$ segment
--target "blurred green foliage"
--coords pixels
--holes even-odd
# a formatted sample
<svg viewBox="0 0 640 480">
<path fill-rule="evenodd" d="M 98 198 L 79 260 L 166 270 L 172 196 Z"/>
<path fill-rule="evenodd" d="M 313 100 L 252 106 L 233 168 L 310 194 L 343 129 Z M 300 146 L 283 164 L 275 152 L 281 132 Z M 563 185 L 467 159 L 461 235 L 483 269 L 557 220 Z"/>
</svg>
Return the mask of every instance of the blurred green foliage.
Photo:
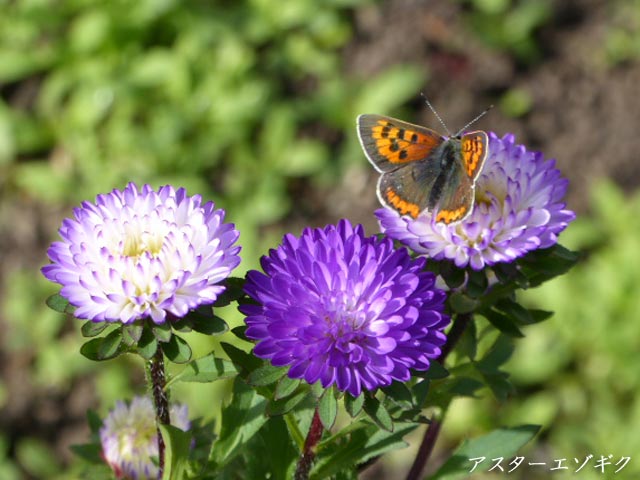
<svg viewBox="0 0 640 480">
<path fill-rule="evenodd" d="M 611 8 L 611 22 L 606 31 L 604 44 L 605 56 L 608 65 L 615 65 L 627 61 L 637 60 L 640 56 L 640 1 L 636 0 L 615 0 Z"/>
<path fill-rule="evenodd" d="M 64 209 L 131 181 L 157 186 L 168 182 L 215 201 L 240 228 L 244 270 L 255 266 L 259 255 L 281 234 L 280 227 L 266 232 L 260 227 L 285 224 L 292 211 L 316 208 L 294 191 L 332 184 L 351 163 L 364 161 L 352 128 L 356 114 L 371 111 L 390 113 L 424 87 L 423 69 L 406 65 L 394 66 L 372 78 L 351 78 L 344 75 L 342 49 L 353 37 L 353 11 L 373 0 L 243 0 L 191 1 L 0 0 L 0 184 L 4 202 L 18 196 Z M 640 357 L 637 286 L 640 282 L 638 250 L 640 196 L 628 199 L 606 184 L 596 191 L 592 216 L 579 219 L 561 238 L 571 248 L 585 251 L 584 261 L 569 274 L 526 296 L 532 306 L 557 312 L 552 320 L 527 328 L 508 367 L 520 389 L 518 397 L 499 407 L 492 400 L 461 402 L 447 420 L 444 433 L 452 437 L 471 436 L 497 424 L 540 423 L 547 427 L 540 444 L 555 458 L 613 453 L 617 456 L 640 451 L 636 428 L 640 423 L 637 365 Z M 103 413 L 119 398 L 132 395 L 131 372 L 142 366 L 124 357 L 98 366 L 79 355 L 80 327 L 47 309 L 42 300 L 56 290 L 35 271 L 16 271 L 3 284 L 2 315 L 8 325 L 2 348 L 9 355 L 32 352 L 31 381 L 41 389 L 67 390 L 80 375 L 93 374 Z M 551 19 L 551 0 L 460 0 L 468 8 L 464 17 L 479 39 L 529 65 L 542 55 L 535 34 Z M 0 432 L 0 479 L 20 479 L 26 471 L 36 478 L 74 478 L 37 438 L 24 438 L 15 446 L 5 432 Z M 638 0 L 612 2 L 615 21 L 608 31 L 603 49 L 611 65 L 640 56 L 640 6 Z M 201 385 L 180 384 L 175 396 L 188 399 L 195 415 L 216 416 L 224 391 L 203 392 Z M 500 103 L 506 113 L 518 117 L 530 109 L 529 93 L 510 89 Z M 189 341 L 196 357 L 211 350 L 211 340 L 196 333 Z M 8 388 L 0 381 L 0 407 L 7 401 Z"/>
<path fill-rule="evenodd" d="M 551 19 L 553 5 L 551 0 L 461 0 L 469 9 L 466 18 L 470 27 L 480 39 L 493 48 L 510 53 L 520 62 L 524 64 L 535 63 L 541 59 L 542 52 L 536 36 L 537 31 Z"/>
</svg>

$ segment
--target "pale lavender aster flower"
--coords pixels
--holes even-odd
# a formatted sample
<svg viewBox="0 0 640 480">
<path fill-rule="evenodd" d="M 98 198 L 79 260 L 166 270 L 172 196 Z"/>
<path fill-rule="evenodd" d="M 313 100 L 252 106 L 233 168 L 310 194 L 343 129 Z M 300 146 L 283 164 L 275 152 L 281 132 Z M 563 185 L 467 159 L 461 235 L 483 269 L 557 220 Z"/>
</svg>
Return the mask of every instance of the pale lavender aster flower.
<svg viewBox="0 0 640 480">
<path fill-rule="evenodd" d="M 132 182 L 123 191 L 115 190 L 108 194 L 97 196 L 95 203 L 83 202 L 81 207 L 74 209 L 74 219 L 65 219 L 59 231 L 62 241 L 53 242 L 47 253 L 53 263 L 42 268 L 42 272 L 50 280 L 63 285 L 60 294 L 76 307 L 74 314 L 78 318 L 102 321 L 129 323 L 148 316 L 157 324 L 164 323 L 168 315 L 183 317 L 189 310 L 204 304 L 213 303 L 224 288 L 220 284 L 240 262 L 239 246 L 233 246 L 239 235 L 233 224 L 224 223 L 225 211 L 215 208 L 212 202 L 203 203 L 200 195 L 188 196 L 183 188 L 176 190 L 170 186 L 161 187 L 157 192 L 146 184 L 140 189 Z"/>
<path fill-rule="evenodd" d="M 510 262 L 532 250 L 551 247 L 557 242 L 557 236 L 576 217 L 573 212 L 565 208 L 564 198 L 568 182 L 555 167 L 555 160 L 545 160 L 543 153 L 528 151 L 524 146 L 515 144 L 514 136 L 509 134 L 501 138 L 490 132 L 488 154 L 481 174 L 476 181 L 474 211 L 464 221 L 450 225 L 435 222 L 427 211 L 414 219 L 386 208 L 375 211 L 383 232 L 390 237 L 400 241 L 416 252 L 437 260 L 447 259 L 454 261 L 455 265 L 462 268 L 468 265 L 476 271 L 501 262 Z"/>
<path fill-rule="evenodd" d="M 406 248 L 396 249 L 389 238 L 365 237 L 363 228 L 343 220 L 336 226 L 330 225 L 322 229 L 305 229 L 300 237 L 289 234 L 284 237 L 281 245 L 262 258 L 261 263 L 264 273 L 254 271 L 248 272 L 245 292 L 259 303 L 243 305 L 240 310 L 246 315 L 246 336 L 258 341 L 253 354 L 271 361 L 274 366 L 290 366 L 288 377 L 303 379 L 310 384 L 320 381 L 324 388 L 334 384 L 337 388 L 357 397 L 363 389 L 370 390 L 391 384 L 393 380 L 406 381 L 411 377 L 410 369 L 428 370 L 431 360 L 439 356 L 446 338 L 443 332 L 450 319 L 443 313 L 445 292 L 435 287 L 435 276 L 424 269 L 425 259 L 412 259 Z"/>
<path fill-rule="evenodd" d="M 158 456 L 158 442 L 154 408 L 151 399 L 145 396 L 135 396 L 129 404 L 123 401 L 116 402 L 116 406 L 107 415 L 99 432 L 102 448 L 102 455 L 114 472 L 117 479 L 137 480 L 156 479 L 158 475 L 158 467 L 154 461 Z M 187 432 L 191 426 L 186 405 L 179 404 L 170 406 L 171 425 Z"/>
</svg>

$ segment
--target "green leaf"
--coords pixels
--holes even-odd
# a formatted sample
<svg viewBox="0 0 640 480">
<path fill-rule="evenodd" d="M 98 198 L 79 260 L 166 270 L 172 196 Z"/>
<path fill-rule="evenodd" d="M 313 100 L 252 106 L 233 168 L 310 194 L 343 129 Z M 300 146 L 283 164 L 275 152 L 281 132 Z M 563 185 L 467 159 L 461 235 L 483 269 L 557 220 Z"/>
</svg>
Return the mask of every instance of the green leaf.
<svg viewBox="0 0 640 480">
<path fill-rule="evenodd" d="M 318 406 L 318 411 L 321 422 L 326 430 L 330 430 L 333 426 L 336 419 L 338 408 L 338 403 L 335 397 L 333 388 L 328 388 L 320 398 Z"/>
<path fill-rule="evenodd" d="M 97 336 L 105 330 L 109 324 L 108 322 L 94 322 L 90 320 L 83 324 L 81 328 L 81 332 L 83 336 L 89 338 Z"/>
<path fill-rule="evenodd" d="M 493 309 L 482 310 L 481 314 L 487 318 L 492 325 L 502 332 L 513 337 L 524 337 L 524 335 L 512 319 L 508 316 Z"/>
<path fill-rule="evenodd" d="M 191 442 L 191 434 L 171 425 L 160 424 L 158 426 L 165 444 L 165 457 L 164 470 L 162 480 L 181 480 L 185 478 L 185 470 L 189 454 Z"/>
<path fill-rule="evenodd" d="M 403 409 L 408 409 L 414 407 L 412 394 L 408 387 L 403 383 L 395 381 L 390 385 L 381 389 L 389 399 L 398 406 Z"/>
<path fill-rule="evenodd" d="M 110 359 L 116 357 L 121 353 L 120 348 L 122 344 L 122 331 L 120 327 L 110 333 L 105 337 L 103 338 L 101 343 L 99 346 L 97 354 L 100 360 L 105 360 Z"/>
<path fill-rule="evenodd" d="M 95 361 L 99 361 L 103 360 L 98 356 L 98 351 L 103 341 L 103 338 L 95 338 L 88 341 L 83 344 L 80 349 L 80 353 L 85 357 L 90 360 Z"/>
<path fill-rule="evenodd" d="M 226 354 L 227 354 L 238 370 L 240 375 L 245 379 L 252 371 L 261 367 L 263 363 L 260 359 L 242 350 L 237 347 L 221 341 L 221 345 Z"/>
<path fill-rule="evenodd" d="M 515 455 L 519 449 L 532 439 L 541 428 L 536 425 L 523 425 L 517 427 L 497 429 L 490 433 L 472 440 L 465 440 L 447 461 L 430 479 L 435 480 L 452 480 L 468 478 L 471 469 L 475 463 L 471 459 L 509 458 Z M 489 461 L 482 461 L 475 469 L 474 473 L 488 470 L 493 464 Z"/>
<path fill-rule="evenodd" d="M 137 351 L 144 359 L 148 360 L 152 358 L 155 354 L 157 350 L 158 346 L 158 342 L 150 327 L 146 326 L 143 330 L 139 341 L 137 345 Z"/>
<path fill-rule="evenodd" d="M 537 286 L 555 277 L 565 273 L 576 264 L 579 259 L 579 254 L 571 251 L 557 244 L 555 246 L 545 249 L 534 250 L 518 261 L 522 271 L 528 279 L 531 287 Z"/>
<path fill-rule="evenodd" d="M 71 445 L 70 448 L 74 454 L 86 461 L 90 463 L 97 464 L 103 464 L 104 462 L 102 455 L 102 449 L 100 445 L 93 443 L 89 444 L 83 444 Z"/>
<path fill-rule="evenodd" d="M 233 363 L 227 360 L 215 356 L 215 352 L 203 357 L 192 361 L 179 373 L 168 382 L 167 386 L 176 381 L 206 383 L 215 381 L 221 379 L 230 378 L 234 377 L 238 373 Z"/>
<path fill-rule="evenodd" d="M 532 320 L 532 323 L 538 323 L 546 320 L 553 316 L 554 312 L 536 309 L 528 309 L 529 313 Z"/>
<path fill-rule="evenodd" d="M 448 391 L 452 394 L 456 396 L 463 396 L 474 397 L 476 392 L 484 386 L 482 382 L 473 378 L 465 377 L 458 377 L 454 378 L 448 386 Z"/>
<path fill-rule="evenodd" d="M 453 312 L 460 314 L 470 313 L 476 310 L 480 304 L 479 300 L 475 299 L 460 291 L 457 291 L 449 296 L 449 304 Z"/>
<path fill-rule="evenodd" d="M 247 381 L 248 384 L 254 386 L 266 386 L 276 382 L 286 374 L 288 368 L 284 367 L 275 367 L 270 364 L 265 364 L 265 365 L 255 370 L 248 376 Z"/>
<path fill-rule="evenodd" d="M 62 313 L 66 313 L 71 314 L 75 311 L 75 307 L 70 304 L 67 299 L 63 297 L 58 293 L 49 296 L 46 300 L 46 305 L 55 311 Z"/>
<path fill-rule="evenodd" d="M 265 413 L 266 400 L 244 382 L 239 376 L 235 378 L 232 397 L 228 405 L 222 409 L 220 434 L 212 451 L 212 459 L 214 463 L 220 466 L 224 465 L 243 452 L 243 448 L 259 430 L 267 420 Z"/>
<path fill-rule="evenodd" d="M 468 323 L 460 339 L 455 347 L 455 351 L 459 354 L 472 360 L 477 356 L 478 336 L 476 321 L 472 318 Z"/>
<path fill-rule="evenodd" d="M 191 349 L 186 341 L 179 336 L 174 334 L 171 337 L 170 341 L 163 346 L 162 349 L 167 358 L 173 362 L 178 364 L 187 363 L 191 359 L 192 353 Z"/>
<path fill-rule="evenodd" d="M 450 289 L 454 289 L 460 287 L 464 283 L 466 276 L 465 270 L 458 267 L 452 262 L 446 261 L 441 262 L 440 274 L 443 278 L 447 284 Z"/>
<path fill-rule="evenodd" d="M 336 446 L 334 450 L 324 453 L 325 449 L 320 454 L 310 474 L 310 479 L 315 480 L 330 478 L 345 478 L 338 476 L 353 470 L 354 466 L 362 464 L 373 458 L 378 457 L 389 451 L 405 448 L 408 444 L 402 438 L 417 428 L 418 424 L 397 423 L 394 432 L 379 429 L 375 426 L 364 427 L 365 423 L 351 433 L 351 440 L 347 443 Z"/>
<path fill-rule="evenodd" d="M 344 398 L 344 404 L 346 410 L 352 418 L 356 417 L 361 411 L 363 407 L 364 403 L 364 395 L 362 394 L 356 397 L 352 397 L 351 394 L 347 393 Z"/>
<path fill-rule="evenodd" d="M 293 393 L 297 389 L 301 382 L 300 379 L 292 379 L 287 376 L 283 376 L 278 382 L 275 390 L 274 399 L 278 400 L 286 397 Z"/>
<path fill-rule="evenodd" d="M 124 326 L 123 330 L 123 334 L 124 340 L 126 344 L 131 346 L 139 342 L 143 331 L 143 325 L 139 323 L 135 323 L 133 324 Z"/>
<path fill-rule="evenodd" d="M 198 314 L 194 314 L 190 317 L 191 321 L 191 325 L 194 331 L 207 335 L 221 335 L 229 330 L 228 324 L 221 318 L 215 315 L 207 317 Z"/>
<path fill-rule="evenodd" d="M 488 282 L 487 275 L 485 270 L 478 271 L 471 269 L 468 272 L 468 280 L 466 288 L 466 291 L 469 296 L 473 298 L 478 298 L 484 295 L 488 287 Z"/>
<path fill-rule="evenodd" d="M 510 298 L 502 298 L 495 303 L 495 308 L 508 316 L 518 324 L 523 325 L 528 325 L 534 323 L 530 311 Z"/>
<path fill-rule="evenodd" d="M 88 409 L 86 413 L 87 418 L 87 422 L 89 426 L 91 433 L 97 435 L 100 429 L 103 425 L 103 421 L 95 411 Z"/>
<path fill-rule="evenodd" d="M 226 289 L 218 297 L 214 305 L 216 308 L 226 306 L 230 304 L 234 301 L 238 300 L 244 296 L 244 290 L 243 290 L 245 281 L 244 278 L 234 277 L 228 277 L 224 282 Z"/>
<path fill-rule="evenodd" d="M 266 414 L 269 416 L 276 416 L 283 415 L 291 411 L 310 395 L 307 389 L 302 389 L 295 392 L 291 396 L 276 400 L 269 401 L 266 408 Z"/>
<path fill-rule="evenodd" d="M 393 431 L 393 422 L 387 410 L 378 399 L 372 396 L 366 395 L 363 408 L 365 412 L 372 421 L 381 428 L 388 431 Z"/>
<path fill-rule="evenodd" d="M 163 322 L 165 323 L 159 324 L 152 324 L 151 329 L 154 335 L 158 341 L 165 343 L 169 342 L 171 340 L 172 334 L 171 324 L 167 321 Z"/>
<path fill-rule="evenodd" d="M 425 371 L 417 371 L 413 374 L 417 377 L 432 380 L 437 380 L 446 378 L 450 375 L 449 371 L 444 367 L 436 360 L 431 360 L 430 363 L 429 369 Z"/>
<path fill-rule="evenodd" d="M 513 340 L 509 336 L 503 335 L 499 335 L 491 347 L 480 361 L 476 363 L 477 368 L 487 373 L 495 373 L 499 368 L 501 366 L 509 360 L 514 350 Z"/>
</svg>

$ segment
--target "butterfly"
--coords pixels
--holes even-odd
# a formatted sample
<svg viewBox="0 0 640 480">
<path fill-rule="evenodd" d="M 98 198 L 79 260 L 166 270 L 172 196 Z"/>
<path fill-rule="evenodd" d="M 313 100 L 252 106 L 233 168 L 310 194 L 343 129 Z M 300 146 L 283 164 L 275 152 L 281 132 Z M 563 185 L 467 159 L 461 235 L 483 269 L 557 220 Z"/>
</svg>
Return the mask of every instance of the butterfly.
<svg viewBox="0 0 640 480">
<path fill-rule="evenodd" d="M 368 159 L 381 174 L 377 186 L 377 194 L 381 204 L 398 212 L 402 215 L 409 215 L 414 219 L 427 210 L 439 222 L 450 224 L 460 222 L 469 216 L 473 210 L 475 183 L 482 169 L 488 150 L 488 135 L 483 131 L 461 132 L 486 113 L 487 109 L 456 134 L 445 137 L 430 129 L 382 115 L 370 114 L 359 115 L 357 119 L 357 132 L 362 147 Z M 427 102 L 439 119 L 433 107 Z"/>
</svg>

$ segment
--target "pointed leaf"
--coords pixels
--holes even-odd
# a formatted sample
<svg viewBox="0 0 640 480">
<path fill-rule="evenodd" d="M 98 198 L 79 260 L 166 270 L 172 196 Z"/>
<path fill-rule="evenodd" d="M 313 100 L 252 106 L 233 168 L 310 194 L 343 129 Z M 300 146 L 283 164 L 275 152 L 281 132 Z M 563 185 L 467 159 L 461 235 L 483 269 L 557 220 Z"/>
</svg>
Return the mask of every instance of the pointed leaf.
<svg viewBox="0 0 640 480">
<path fill-rule="evenodd" d="M 490 309 L 481 311 L 481 314 L 487 318 L 492 325 L 502 332 L 513 337 L 517 337 L 522 338 L 524 335 L 513 320 L 506 315 L 492 309 Z"/>
<path fill-rule="evenodd" d="M 103 360 L 98 356 L 98 351 L 103 341 L 103 337 L 98 337 L 100 338 L 95 338 L 86 342 L 81 346 L 80 351 L 81 354 L 88 359 L 94 361 L 99 361 Z"/>
<path fill-rule="evenodd" d="M 98 434 L 100 429 L 103 425 L 103 421 L 99 416 L 94 410 L 88 409 L 86 413 L 88 425 L 92 434 Z"/>
<path fill-rule="evenodd" d="M 327 389 L 320 399 L 318 406 L 318 411 L 321 422 L 326 430 L 330 430 L 333 426 L 336 419 L 338 408 L 338 403 L 335 397 L 333 389 Z"/>
<path fill-rule="evenodd" d="M 347 393 L 344 398 L 344 402 L 345 408 L 349 414 L 352 418 L 356 417 L 362 410 L 364 403 L 364 395 L 362 394 L 357 397 L 352 397 L 351 394 Z"/>
<path fill-rule="evenodd" d="M 233 395 L 228 405 L 222 409 L 220 434 L 212 451 L 212 460 L 218 465 L 224 465 L 243 452 L 243 447 L 259 430 L 268 419 L 264 414 L 266 404 L 266 400 L 244 382 L 240 377 L 236 377 L 234 382 Z"/>
<path fill-rule="evenodd" d="M 143 325 L 139 323 L 135 323 L 130 325 L 126 325 L 123 329 L 123 338 L 126 344 L 130 346 L 134 345 L 138 343 L 141 337 L 143 330 Z"/>
<path fill-rule="evenodd" d="M 386 396 L 394 403 L 398 406 L 403 409 L 408 409 L 413 407 L 413 397 L 411 392 L 407 386 L 403 383 L 396 381 L 390 385 L 382 389 Z"/>
<path fill-rule="evenodd" d="M 181 364 L 186 363 L 191 359 L 192 353 L 191 349 L 186 341 L 179 336 L 175 334 L 171 336 L 171 340 L 162 347 L 164 353 L 168 359 L 175 363 Z"/>
<path fill-rule="evenodd" d="M 206 335 L 219 335 L 224 333 L 229 330 L 228 324 L 221 318 L 215 315 L 206 316 L 196 311 L 190 313 L 189 318 L 193 330 Z"/>
<path fill-rule="evenodd" d="M 278 382 L 276 386 L 274 398 L 277 400 L 287 397 L 295 391 L 301 383 L 301 379 L 292 379 L 287 376 L 283 376 Z"/>
<path fill-rule="evenodd" d="M 288 368 L 284 367 L 275 367 L 269 363 L 255 370 L 248 376 L 247 381 L 248 384 L 254 386 L 266 386 L 276 382 L 286 374 Z"/>
<path fill-rule="evenodd" d="M 122 330 L 118 328 L 107 335 L 107 336 L 103 338 L 101 343 L 99 346 L 97 354 L 100 360 L 105 360 L 110 359 L 116 357 L 120 353 L 120 348 L 122 344 Z"/>
<path fill-rule="evenodd" d="M 103 464 L 104 462 L 102 455 L 102 449 L 100 445 L 93 443 L 88 444 L 81 444 L 71 445 L 70 447 L 74 454 L 86 461 L 90 463 L 97 464 Z"/>
<path fill-rule="evenodd" d="M 50 308 L 60 313 L 64 313 L 71 314 L 75 311 L 75 307 L 71 305 L 67 299 L 63 297 L 58 293 L 57 293 L 48 297 L 45 302 Z"/>
<path fill-rule="evenodd" d="M 229 277 L 223 282 L 226 288 L 218 297 L 215 303 L 214 302 L 215 307 L 221 307 L 229 305 L 230 303 L 239 299 L 245 295 L 243 290 L 245 281 L 243 278 L 235 277 Z"/>
<path fill-rule="evenodd" d="M 254 370 L 261 367 L 263 363 L 260 359 L 232 345 L 225 342 L 221 342 L 221 346 L 239 371 L 241 376 L 245 378 Z"/>
<path fill-rule="evenodd" d="M 472 459 L 510 458 L 515 455 L 519 449 L 532 439 L 541 427 L 536 425 L 524 425 L 516 427 L 497 429 L 490 433 L 472 440 L 465 440 L 462 444 L 437 472 L 430 479 L 435 480 L 453 480 L 469 478 L 469 473 L 476 462 Z M 488 460 L 478 463 L 474 473 L 488 470 L 494 464 Z"/>
<path fill-rule="evenodd" d="M 399 423 L 392 433 L 374 426 L 357 429 L 351 433 L 351 440 L 329 455 L 320 456 L 312 469 L 310 476 L 310 480 L 317 480 L 329 478 L 339 478 L 340 472 L 348 472 L 352 470 L 354 465 L 361 465 L 373 458 L 378 457 L 389 451 L 407 447 L 407 442 L 402 438 L 417 428 L 418 424 Z"/>
<path fill-rule="evenodd" d="M 179 373 L 174 377 L 171 380 L 167 385 L 176 381 L 206 383 L 225 378 L 231 378 L 237 374 L 237 370 L 232 362 L 215 356 L 215 352 L 203 357 L 192 361 Z"/>
<path fill-rule="evenodd" d="M 167 321 L 161 324 L 152 324 L 151 328 L 156 339 L 161 342 L 166 343 L 170 341 L 172 336 L 171 324 Z"/>
<path fill-rule="evenodd" d="M 81 332 L 83 336 L 89 338 L 97 336 L 105 330 L 109 324 L 108 322 L 96 322 L 89 320 L 83 324 L 81 328 Z"/>
<path fill-rule="evenodd" d="M 291 411 L 296 407 L 304 400 L 311 397 L 307 389 L 303 390 L 297 391 L 292 395 L 282 399 L 270 401 L 267 405 L 266 411 L 266 415 L 271 416 L 276 416 L 283 415 Z"/>
<path fill-rule="evenodd" d="M 157 350 L 158 346 L 158 341 L 149 326 L 147 326 L 143 329 L 139 342 L 138 340 L 137 349 L 138 353 L 145 359 L 148 360 L 152 358 L 155 354 Z"/>
<path fill-rule="evenodd" d="M 162 480 L 181 480 L 185 478 L 185 470 L 189 453 L 191 441 L 191 434 L 171 425 L 160 424 L 158 426 L 165 444 L 165 458 Z"/>
<path fill-rule="evenodd" d="M 462 292 L 458 291 L 449 296 L 449 304 L 454 312 L 460 314 L 470 313 L 476 310 L 480 304 L 480 301 Z"/>
<path fill-rule="evenodd" d="M 388 431 L 393 431 L 393 422 L 387 410 L 377 398 L 367 395 L 365 398 L 363 407 L 365 412 L 372 421 L 381 428 Z"/>
</svg>

